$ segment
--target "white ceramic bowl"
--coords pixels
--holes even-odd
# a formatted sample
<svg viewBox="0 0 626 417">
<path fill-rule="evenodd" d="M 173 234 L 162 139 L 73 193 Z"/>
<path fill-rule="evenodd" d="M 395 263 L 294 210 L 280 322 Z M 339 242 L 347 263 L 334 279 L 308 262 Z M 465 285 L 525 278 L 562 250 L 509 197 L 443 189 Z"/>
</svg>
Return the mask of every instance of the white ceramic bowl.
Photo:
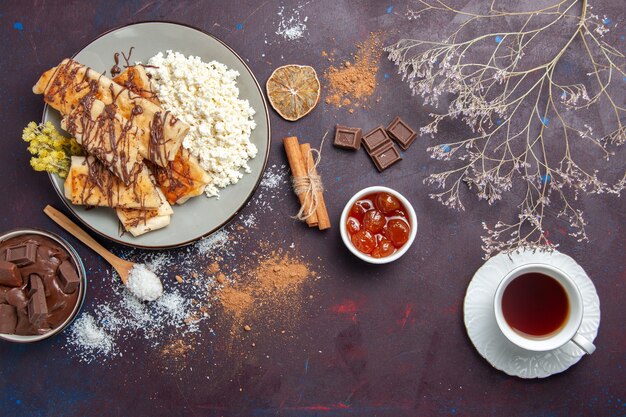
<svg viewBox="0 0 626 417">
<path fill-rule="evenodd" d="M 79 292 L 76 304 L 68 317 L 62 324 L 46 333 L 39 335 L 20 335 L 0 333 L 0 339 L 20 343 L 28 343 L 37 342 L 51 337 L 59 333 L 67 327 L 75 318 L 78 314 L 84 302 L 86 290 L 86 272 L 79 255 L 69 243 L 59 236 L 53 233 L 37 229 L 17 229 L 5 233 L 0 236 L 0 243 L 11 238 L 28 234 L 41 235 L 54 241 L 67 250 L 72 260 L 76 267 L 78 275 L 80 279 Z"/>
<path fill-rule="evenodd" d="M 387 187 L 379 186 L 372 186 L 361 190 L 354 195 L 347 203 L 342 213 L 340 224 L 340 233 L 343 241 L 347 248 L 356 256 L 364 261 L 374 264 L 385 264 L 395 261 L 406 253 L 412 244 L 416 236 L 418 223 L 416 214 L 412 206 L 406 198 L 398 192 Z M 354 203 L 365 195 L 380 192 L 386 192 L 399 199 L 407 210 L 407 215 L 410 222 L 411 231 L 408 241 L 398 250 L 390 256 L 382 258 L 375 258 L 369 255 L 362 253 L 355 248 L 351 241 L 346 227 L 346 223 L 349 212 Z"/>
</svg>

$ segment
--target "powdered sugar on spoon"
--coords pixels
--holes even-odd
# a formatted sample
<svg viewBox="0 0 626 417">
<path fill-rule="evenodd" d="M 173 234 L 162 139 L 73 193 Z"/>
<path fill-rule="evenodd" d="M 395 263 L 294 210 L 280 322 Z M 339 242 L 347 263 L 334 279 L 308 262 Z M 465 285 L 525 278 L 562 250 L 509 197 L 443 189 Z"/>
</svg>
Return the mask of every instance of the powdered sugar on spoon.
<svg viewBox="0 0 626 417">
<path fill-rule="evenodd" d="M 126 285 L 133 294 L 138 298 L 147 301 L 153 301 L 159 298 L 163 293 L 163 287 L 160 279 L 156 275 L 155 273 L 150 270 L 143 264 L 135 264 L 129 272 Z"/>
<path fill-rule="evenodd" d="M 102 246 L 77 225 L 59 211 L 50 206 L 46 206 L 44 212 L 61 227 L 78 239 L 105 259 L 116 270 L 122 281 L 137 298 L 147 301 L 153 301 L 159 298 L 163 293 L 163 289 L 162 284 L 159 278 L 143 264 L 136 264 L 132 262 L 124 260 L 116 256 Z"/>
</svg>

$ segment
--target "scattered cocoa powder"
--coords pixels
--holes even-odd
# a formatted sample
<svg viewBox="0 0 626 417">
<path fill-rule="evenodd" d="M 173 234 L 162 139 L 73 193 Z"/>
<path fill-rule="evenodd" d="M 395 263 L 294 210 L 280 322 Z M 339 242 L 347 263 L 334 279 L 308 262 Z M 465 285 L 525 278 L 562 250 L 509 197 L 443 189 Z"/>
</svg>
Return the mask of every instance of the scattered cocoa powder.
<svg viewBox="0 0 626 417">
<path fill-rule="evenodd" d="M 353 57 L 353 62 L 345 61 L 341 65 L 331 66 L 325 71 L 324 76 L 329 84 L 328 90 L 329 92 L 325 100 L 326 104 L 330 104 L 339 107 L 346 107 L 352 105 L 357 107 L 361 107 L 375 91 L 377 85 L 376 76 L 378 72 L 378 66 L 383 50 L 383 46 L 380 33 L 370 33 L 370 38 L 356 45 L 357 53 Z M 334 62 L 334 58 L 329 58 L 329 61 Z M 324 50 L 322 56 L 328 55 Z"/>
<path fill-rule="evenodd" d="M 163 346 L 160 353 L 164 356 L 168 356 L 183 357 L 192 349 L 192 345 L 187 343 L 181 339 L 176 339 Z"/>
<path fill-rule="evenodd" d="M 206 268 L 206 272 L 210 274 L 214 274 L 220 271 L 220 267 L 218 263 L 219 262 L 213 262 Z"/>
<path fill-rule="evenodd" d="M 232 286 L 229 286 L 221 290 L 220 295 L 220 301 L 225 310 L 237 317 L 241 316 L 245 312 L 252 306 L 254 299 L 250 293 L 236 288 Z"/>
<path fill-rule="evenodd" d="M 280 292 L 284 292 L 285 290 L 299 286 L 310 274 L 309 270 L 306 264 L 295 261 L 287 257 L 282 258 L 275 256 L 259 264 L 254 274 L 257 277 L 258 291 L 263 293 Z"/>
<path fill-rule="evenodd" d="M 301 303 L 301 296 L 299 292 L 302 285 L 308 277 L 313 276 L 307 264 L 291 256 L 278 254 L 273 252 L 252 267 L 244 267 L 240 272 L 243 279 L 236 283 L 226 281 L 224 288 L 219 293 L 219 299 L 225 311 L 231 314 L 242 326 L 244 317 L 248 319 L 255 314 L 260 307 L 268 307 L 275 315 L 279 315 L 282 308 L 290 317 L 298 310 Z"/>
<path fill-rule="evenodd" d="M 209 306 L 205 305 L 201 305 L 197 310 L 192 312 L 183 320 L 186 325 L 190 325 L 199 321 L 204 317 L 206 317 L 209 313 Z M 197 306 L 198 304 L 197 300 L 192 300 L 192 305 Z"/>
<path fill-rule="evenodd" d="M 167 342 L 160 350 L 161 361 L 160 366 L 168 370 L 179 372 L 185 369 L 187 365 L 187 356 L 190 351 L 193 351 L 193 345 L 195 340 L 186 341 L 182 339 L 177 339 Z"/>
</svg>

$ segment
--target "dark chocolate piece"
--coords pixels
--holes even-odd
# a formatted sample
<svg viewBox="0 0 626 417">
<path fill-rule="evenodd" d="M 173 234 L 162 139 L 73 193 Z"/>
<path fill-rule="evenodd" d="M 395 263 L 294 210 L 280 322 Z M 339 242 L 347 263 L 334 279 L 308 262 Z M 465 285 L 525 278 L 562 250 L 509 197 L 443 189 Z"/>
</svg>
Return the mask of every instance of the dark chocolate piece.
<svg viewBox="0 0 626 417">
<path fill-rule="evenodd" d="M 366 150 L 372 159 L 377 168 L 381 172 L 398 161 L 402 159 L 385 130 L 382 126 L 378 126 L 363 137 L 363 144 Z"/>
<path fill-rule="evenodd" d="M 67 294 L 72 293 L 78 289 L 80 282 L 80 280 L 71 262 L 65 260 L 60 266 L 58 270 L 58 280 L 61 288 L 63 292 Z"/>
<path fill-rule="evenodd" d="M 7 248 L 6 253 L 6 261 L 16 264 L 19 267 L 24 267 L 32 264 L 36 261 L 37 251 L 37 244 L 33 242 L 26 242 L 23 244 L 14 246 Z"/>
<path fill-rule="evenodd" d="M 35 292 L 40 291 L 45 291 L 44 285 L 42 279 L 39 275 L 35 274 L 31 274 L 29 277 L 30 288 L 28 292 L 28 296 L 31 297 Z"/>
<path fill-rule="evenodd" d="M 343 126 L 337 125 L 336 127 L 335 138 L 333 143 L 336 147 L 353 150 L 357 150 L 361 147 L 362 131 L 360 128 L 354 128 Z"/>
<path fill-rule="evenodd" d="M 48 315 L 48 310 L 46 302 L 45 291 L 35 291 L 31 297 L 28 303 L 28 312 L 29 320 L 32 325 L 37 327 L 44 323 Z M 38 276 L 33 279 L 39 281 L 42 288 L 43 284 Z"/>
<path fill-rule="evenodd" d="M 9 334 L 14 334 L 16 329 L 17 323 L 17 312 L 15 307 L 7 304 L 0 304 L 0 333 Z"/>
<path fill-rule="evenodd" d="M 5 304 L 9 302 L 6 299 L 6 293 L 13 288 L 9 287 L 6 287 L 0 286 L 0 304 Z"/>
<path fill-rule="evenodd" d="M 15 264 L 10 262 L 4 261 L 0 261 L 0 285 L 10 286 L 15 287 L 23 285 L 22 277 L 18 268 Z"/>
<path fill-rule="evenodd" d="M 417 136 L 417 132 L 407 125 L 400 117 L 396 117 L 389 125 L 386 129 L 390 137 L 396 141 L 403 150 L 406 150 L 413 143 Z"/>
<path fill-rule="evenodd" d="M 19 288 L 14 288 L 9 290 L 5 295 L 7 303 L 19 309 L 24 309 L 27 305 L 28 301 L 26 293 L 23 289 Z"/>
<path fill-rule="evenodd" d="M 18 267 L 23 283 L 20 287 L 8 287 L 0 284 L 0 303 L 7 303 L 15 307 L 17 311 L 17 325 L 15 329 L 15 334 L 22 335 L 34 335 L 44 333 L 60 326 L 71 314 L 78 301 L 79 291 L 75 291 L 70 294 L 65 293 L 62 288 L 59 267 L 64 261 L 73 262 L 70 253 L 55 240 L 34 233 L 10 238 L 0 243 L 0 260 L 6 260 L 7 249 L 23 247 L 23 252 L 29 252 L 26 248 L 30 245 L 31 255 L 35 250 L 34 262 L 23 267 Z M 41 317 L 42 309 L 32 308 L 37 306 L 37 296 L 40 302 L 42 297 L 46 305 L 46 312 L 45 319 L 38 323 L 32 323 L 29 317 L 29 299 L 33 299 L 30 309 L 34 320 Z M 17 256 L 21 256 L 18 252 L 14 252 L 9 258 L 16 260 Z M 74 263 L 74 272 L 78 271 Z M 43 307 L 42 303 L 37 307 Z"/>
<path fill-rule="evenodd" d="M 390 139 L 385 130 L 382 126 L 378 126 L 371 131 L 366 134 L 363 138 L 363 145 L 367 151 L 370 155 L 382 146 L 384 146 L 386 142 L 390 142 Z"/>
<path fill-rule="evenodd" d="M 371 156 L 374 163 L 379 171 L 381 172 L 402 159 L 399 153 L 395 147 L 391 142 L 390 144 L 379 149 Z"/>
<path fill-rule="evenodd" d="M 17 309 L 17 324 L 15 334 L 22 335 L 32 335 L 37 334 L 35 329 L 32 326 L 28 319 L 28 314 L 25 308 L 24 310 Z"/>
</svg>

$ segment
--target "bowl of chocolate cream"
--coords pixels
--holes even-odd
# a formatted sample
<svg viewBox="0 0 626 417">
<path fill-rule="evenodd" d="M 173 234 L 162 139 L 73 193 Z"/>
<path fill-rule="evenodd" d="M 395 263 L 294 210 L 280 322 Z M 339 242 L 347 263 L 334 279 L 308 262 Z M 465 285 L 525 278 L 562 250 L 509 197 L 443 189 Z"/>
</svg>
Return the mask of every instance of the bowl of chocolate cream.
<svg viewBox="0 0 626 417">
<path fill-rule="evenodd" d="M 83 264 L 75 250 L 62 238 L 50 232 L 34 229 L 18 229 L 0 235 L 0 339 L 16 342 L 25 343 L 40 341 L 59 333 L 70 324 L 77 315 L 84 301 L 86 286 L 86 274 Z"/>
</svg>

